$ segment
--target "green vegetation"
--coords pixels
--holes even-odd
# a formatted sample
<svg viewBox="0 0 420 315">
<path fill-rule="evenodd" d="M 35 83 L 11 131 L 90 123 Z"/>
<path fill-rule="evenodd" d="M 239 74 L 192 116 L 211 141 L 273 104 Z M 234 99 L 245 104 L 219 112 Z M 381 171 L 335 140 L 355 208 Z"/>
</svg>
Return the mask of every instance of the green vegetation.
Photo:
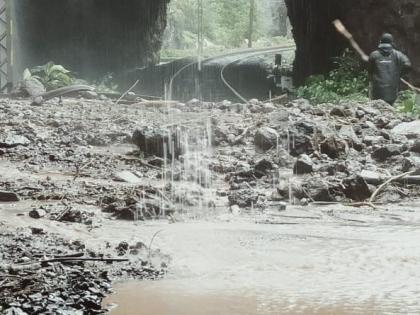
<svg viewBox="0 0 420 315">
<path fill-rule="evenodd" d="M 410 90 L 408 90 L 400 92 L 399 96 L 396 102 L 397 109 L 401 112 L 409 114 L 416 116 L 420 116 L 420 107 L 418 103 L 416 101 L 418 97 L 416 93 Z"/>
<path fill-rule="evenodd" d="M 342 100 L 351 100 L 362 101 L 368 99 L 368 87 L 369 83 L 367 70 L 363 66 L 359 59 L 355 54 L 348 50 L 346 50 L 343 55 L 335 59 L 336 68 L 326 75 L 318 75 L 309 77 L 304 86 L 300 87 L 296 92 L 298 97 L 306 98 L 315 104 L 326 103 L 330 103 L 338 102 Z"/>
<path fill-rule="evenodd" d="M 203 13 L 202 26 L 199 25 L 198 0 L 171 0 L 168 15 L 168 24 L 165 34 L 164 43 L 161 56 L 165 58 L 170 57 L 183 57 L 189 55 L 195 55 L 197 51 L 197 40 L 199 29 L 201 29 L 203 40 L 203 52 L 205 56 L 212 56 L 228 49 L 243 48 L 247 47 L 250 27 L 250 0 L 203 0 Z M 292 43 L 292 39 L 287 38 L 287 16 L 280 12 L 286 12 L 284 1 L 256 0 L 253 18 L 252 39 L 253 47 L 264 47 Z M 280 23 L 279 16 L 284 16 L 285 23 Z"/>
<path fill-rule="evenodd" d="M 26 69 L 24 73 L 24 79 L 28 79 L 32 77 L 40 81 L 44 85 L 47 90 L 51 90 L 59 88 L 73 84 L 74 79 L 70 71 L 66 69 L 61 65 L 57 65 L 52 62 L 48 62 L 47 64 L 33 68 L 32 70 Z"/>
</svg>

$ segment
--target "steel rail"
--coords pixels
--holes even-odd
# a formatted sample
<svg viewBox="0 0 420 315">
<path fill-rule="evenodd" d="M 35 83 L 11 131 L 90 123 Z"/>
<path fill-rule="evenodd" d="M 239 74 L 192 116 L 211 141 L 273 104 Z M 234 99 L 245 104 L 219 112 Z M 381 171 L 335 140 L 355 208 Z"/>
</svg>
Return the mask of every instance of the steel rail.
<svg viewBox="0 0 420 315">
<path fill-rule="evenodd" d="M 249 55 L 255 56 L 267 53 L 283 51 L 288 51 L 296 48 L 296 45 L 287 45 L 285 46 L 279 46 L 267 48 L 251 49 L 245 49 L 218 55 L 216 56 L 210 57 L 200 61 L 198 60 L 190 63 L 180 68 L 171 78 L 169 84 L 169 89 L 170 93 L 169 97 L 172 98 L 172 91 L 173 83 L 178 76 L 185 70 L 194 65 L 198 64 L 199 62 L 203 63 L 213 61 L 218 59 L 223 58 L 234 56 L 239 54 L 244 55 L 244 54 L 248 56 L 243 56 L 233 61 L 229 65 L 240 60 L 246 59 L 248 57 L 252 57 Z M 224 84 L 228 86 L 228 88 L 232 90 L 233 88 L 222 78 Z M 225 70 L 226 66 L 221 70 Z"/>
</svg>

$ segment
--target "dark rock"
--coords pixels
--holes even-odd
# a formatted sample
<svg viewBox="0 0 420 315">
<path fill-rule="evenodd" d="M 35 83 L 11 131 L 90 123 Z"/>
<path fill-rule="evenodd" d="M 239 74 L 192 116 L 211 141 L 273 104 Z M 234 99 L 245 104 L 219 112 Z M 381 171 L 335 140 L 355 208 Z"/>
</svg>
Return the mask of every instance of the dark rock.
<svg viewBox="0 0 420 315">
<path fill-rule="evenodd" d="M 129 244 L 126 242 L 120 242 L 116 248 L 116 252 L 117 251 L 119 256 L 122 256 L 126 254 L 129 248 Z"/>
<path fill-rule="evenodd" d="M 335 187 L 330 187 L 330 183 L 327 181 L 321 178 L 308 177 L 300 186 L 293 186 L 293 195 L 299 199 L 305 198 L 309 198 L 314 201 L 336 201 L 335 196 L 331 191 Z"/>
<path fill-rule="evenodd" d="M 290 134 L 289 139 L 289 141 L 290 155 L 295 156 L 299 156 L 302 154 L 310 154 L 314 152 L 314 146 L 312 141 L 312 137 L 302 134 Z"/>
<path fill-rule="evenodd" d="M 37 219 L 43 218 L 46 214 L 46 211 L 42 209 L 34 209 L 29 212 L 29 216 L 32 218 Z"/>
<path fill-rule="evenodd" d="M 16 193 L 4 191 L 0 191 L 0 202 L 15 202 L 20 201 L 20 199 L 18 195 Z"/>
<path fill-rule="evenodd" d="M 46 232 L 41 228 L 31 227 L 31 233 L 34 235 L 39 235 L 46 234 Z"/>
<path fill-rule="evenodd" d="M 278 143 L 279 136 L 276 130 L 273 129 L 268 127 L 263 127 L 258 129 L 255 135 L 254 142 L 257 148 L 262 149 L 260 150 L 266 151 L 272 148 L 276 148 Z"/>
<path fill-rule="evenodd" d="M 401 147 L 398 145 L 394 144 L 390 144 L 385 146 L 384 146 L 377 149 L 371 154 L 372 158 L 378 161 L 382 162 L 391 157 L 394 156 L 401 154 Z"/>
<path fill-rule="evenodd" d="M 256 172 L 264 175 L 267 174 L 268 171 L 273 169 L 273 165 L 272 162 L 264 158 L 256 162 L 255 166 L 255 170 Z"/>
<path fill-rule="evenodd" d="M 335 159 L 339 158 L 345 155 L 346 152 L 348 147 L 344 141 L 333 136 L 330 136 L 321 143 L 320 147 L 321 149 L 321 153 L 328 155 L 330 158 Z"/>
<path fill-rule="evenodd" d="M 330 111 L 330 115 L 335 116 L 341 117 L 345 117 L 347 116 L 345 112 L 345 108 L 341 106 L 337 106 L 335 107 Z"/>
<path fill-rule="evenodd" d="M 411 146 L 410 150 L 411 152 L 420 153 L 420 140 L 416 140 L 412 146 Z"/>
<path fill-rule="evenodd" d="M 344 194 L 345 194 L 347 198 L 357 201 L 362 201 L 370 197 L 372 193 L 368 185 L 364 179 L 360 176 L 352 176 L 343 180 L 344 190 Z"/>
<path fill-rule="evenodd" d="M 375 124 L 378 128 L 382 129 L 389 125 L 390 121 L 388 118 L 381 116 L 375 119 Z"/>
<path fill-rule="evenodd" d="M 309 156 L 305 154 L 304 154 L 300 156 L 296 162 L 293 169 L 294 170 L 294 174 L 300 175 L 310 173 L 314 172 L 313 171 L 314 164 L 313 162 Z"/>
<path fill-rule="evenodd" d="M 402 166 L 402 172 L 407 172 L 415 170 L 420 170 L 420 157 L 414 156 L 410 156 L 412 157 L 406 157 L 403 159 Z"/>
<path fill-rule="evenodd" d="M 281 211 L 285 211 L 287 208 L 287 203 L 283 202 L 280 202 L 278 205 L 278 210 Z"/>
<path fill-rule="evenodd" d="M 283 198 L 289 198 L 290 190 L 290 186 L 288 181 L 286 180 L 280 180 L 277 186 L 277 193 Z"/>
<path fill-rule="evenodd" d="M 143 127 L 145 128 L 138 129 L 133 133 L 132 140 L 134 144 L 138 146 L 139 149 L 147 155 L 155 155 L 162 158 L 166 156 L 171 157 L 173 153 L 175 157 L 179 157 L 181 153 L 181 149 L 178 141 L 176 132 L 172 132 L 163 129 L 151 127 Z M 172 143 L 175 143 L 175 146 L 171 151 Z M 165 149 L 166 146 L 166 153 Z"/>
<path fill-rule="evenodd" d="M 302 121 L 296 122 L 293 126 L 297 133 L 302 133 L 306 135 L 312 135 L 316 132 L 315 131 L 317 128 L 316 124 L 311 121 L 303 120 Z"/>
<path fill-rule="evenodd" d="M 244 189 L 242 190 L 232 191 L 228 197 L 230 206 L 235 205 L 237 205 L 242 208 L 246 207 L 250 207 L 258 202 L 259 197 L 258 193 L 253 190 L 249 189 Z"/>
</svg>

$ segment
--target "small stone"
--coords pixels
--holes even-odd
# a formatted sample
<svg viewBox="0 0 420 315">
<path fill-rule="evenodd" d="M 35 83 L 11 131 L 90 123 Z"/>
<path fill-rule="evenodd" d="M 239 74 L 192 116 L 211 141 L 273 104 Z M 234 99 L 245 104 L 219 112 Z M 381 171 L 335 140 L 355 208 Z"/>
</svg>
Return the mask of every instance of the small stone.
<svg viewBox="0 0 420 315">
<path fill-rule="evenodd" d="M 234 215 L 236 215 L 234 216 L 240 215 L 241 211 L 239 206 L 237 205 L 233 205 L 230 208 L 230 212 Z"/>
<path fill-rule="evenodd" d="M 276 110 L 276 106 L 275 108 L 274 104 L 270 103 L 264 103 L 262 106 L 262 112 L 265 113 L 270 113 Z"/>
<path fill-rule="evenodd" d="M 281 211 L 285 211 L 287 208 L 287 203 L 283 202 L 280 202 L 278 205 L 278 210 Z"/>
<path fill-rule="evenodd" d="M 308 206 L 310 201 L 308 198 L 302 198 L 300 201 L 300 205 L 303 206 Z"/>
<path fill-rule="evenodd" d="M 119 171 L 116 175 L 115 173 L 114 179 L 115 181 L 131 183 L 135 184 L 141 182 L 141 178 L 140 178 L 136 175 L 133 173 L 129 171 L 124 171 L 120 172 Z"/>
<path fill-rule="evenodd" d="M 336 106 L 338 107 L 334 107 L 330 112 L 330 115 L 335 116 L 342 117 L 346 117 L 346 115 L 344 107 L 340 106 Z"/>
<path fill-rule="evenodd" d="M 130 92 L 127 93 L 125 97 L 126 100 L 131 101 L 135 101 L 137 97 L 135 93 L 130 91 Z"/>
<path fill-rule="evenodd" d="M 321 153 L 328 155 L 330 158 L 335 159 L 339 158 L 344 155 L 348 147 L 344 141 L 336 138 L 334 136 L 330 136 L 325 140 L 321 143 Z"/>
<path fill-rule="evenodd" d="M 376 150 L 371 154 L 372 158 L 378 161 L 384 161 L 390 157 L 395 156 L 401 154 L 401 150 L 400 146 L 394 144 L 390 144 L 390 145 L 383 146 Z"/>
<path fill-rule="evenodd" d="M 41 209 L 34 209 L 29 212 L 29 215 L 31 218 L 38 219 L 42 218 L 47 214 L 45 210 Z"/>
<path fill-rule="evenodd" d="M 264 174 L 266 174 L 268 171 L 273 169 L 273 166 L 272 162 L 264 158 L 256 162 L 255 169 L 258 172 Z"/>
<path fill-rule="evenodd" d="M 32 227 L 30 228 L 31 230 L 32 235 L 39 235 L 46 234 L 46 232 L 41 228 Z"/>
</svg>

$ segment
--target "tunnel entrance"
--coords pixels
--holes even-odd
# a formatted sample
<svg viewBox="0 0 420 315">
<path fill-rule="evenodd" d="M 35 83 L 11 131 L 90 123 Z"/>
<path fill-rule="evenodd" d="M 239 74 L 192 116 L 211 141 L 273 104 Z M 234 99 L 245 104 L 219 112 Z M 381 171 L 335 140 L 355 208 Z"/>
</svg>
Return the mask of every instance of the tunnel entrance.
<svg viewBox="0 0 420 315">
<path fill-rule="evenodd" d="M 65 66 L 73 70 L 82 77 L 93 77 L 102 75 L 106 72 L 121 72 L 139 66 L 156 63 L 159 58 L 158 53 L 160 49 L 162 34 L 166 25 L 166 10 L 169 0 L 139 0 L 135 1 L 129 0 L 36 0 L 15 0 L 13 4 L 13 17 L 15 28 L 14 34 L 16 61 L 16 72 L 21 73 L 24 68 L 42 64 L 52 61 Z"/>
</svg>

